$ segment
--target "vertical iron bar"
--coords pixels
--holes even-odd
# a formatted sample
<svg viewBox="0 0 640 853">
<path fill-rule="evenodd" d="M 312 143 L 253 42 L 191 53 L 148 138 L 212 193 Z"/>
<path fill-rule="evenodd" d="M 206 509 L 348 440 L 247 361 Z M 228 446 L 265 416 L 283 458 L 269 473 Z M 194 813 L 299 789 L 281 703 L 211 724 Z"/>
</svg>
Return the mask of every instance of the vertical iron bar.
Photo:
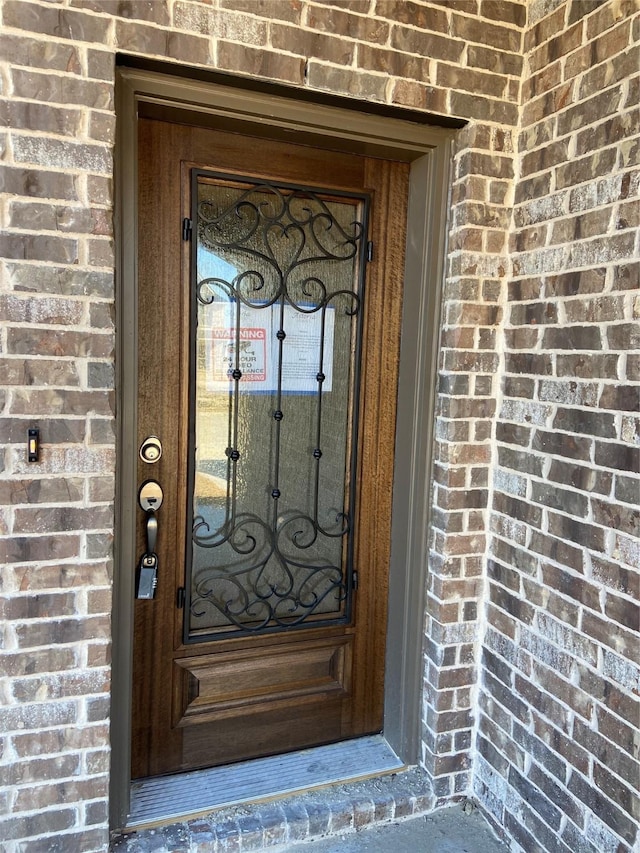
<svg viewBox="0 0 640 853">
<path fill-rule="evenodd" d="M 240 385 L 241 377 L 240 360 L 241 324 L 242 320 L 241 301 L 237 297 L 236 301 L 235 338 L 235 351 L 233 381 L 233 431 L 230 457 L 232 469 L 231 500 L 232 511 L 231 516 L 231 530 L 236 519 L 237 499 L 237 484 L 238 462 L 240 458 L 240 452 L 238 447 L 239 433 Z"/>
<path fill-rule="evenodd" d="M 315 472 L 314 497 L 314 521 L 317 527 L 319 522 L 318 515 L 320 467 L 322 453 L 321 440 L 322 414 L 322 405 L 324 386 L 324 357 L 326 312 L 327 311 L 326 297 L 321 311 L 320 349 L 319 358 L 319 365 L 317 377 L 317 406 L 316 443 L 313 454 L 316 461 Z"/>
<path fill-rule="evenodd" d="M 277 338 L 278 342 L 278 358 L 276 403 L 274 415 L 275 426 L 274 447 L 274 481 L 271 495 L 273 500 L 273 532 L 276 533 L 277 529 L 278 507 L 280 495 L 280 458 L 282 415 L 282 381 L 284 346 L 286 333 L 284 328 L 285 300 L 286 283 L 282 279 L 280 285 L 281 295 L 279 300 L 280 314 Z"/>
<path fill-rule="evenodd" d="M 351 431 L 352 438 L 350 474 L 349 509 L 349 516 L 353 530 L 357 524 L 356 483 L 358 468 L 357 450 L 361 391 L 360 386 L 360 378 L 362 370 L 362 345 L 364 318 L 364 310 L 368 244 L 369 216 L 371 200 L 369 195 L 362 199 L 362 215 L 360 219 L 362 225 L 357 276 L 360 305 L 356 320 L 354 371 L 353 381 L 354 397 L 353 420 Z M 356 572 L 354 562 L 355 536 L 349 535 L 347 543 L 347 618 L 351 621 L 353 600 L 352 593 L 355 587 Z"/>
<path fill-rule="evenodd" d="M 192 226 L 191 238 L 189 250 L 189 298 L 187 302 L 189 313 L 189 355 L 188 380 L 189 384 L 188 419 L 186 518 L 187 525 L 192 525 L 194 516 L 196 420 L 197 370 L 197 336 L 198 314 L 197 283 L 198 213 L 198 171 L 192 168 L 190 178 L 190 215 Z M 185 597 L 187 602 L 191 601 L 192 587 L 192 571 L 194 543 L 188 530 L 185 539 L 184 580 Z M 189 641 L 190 633 L 190 607 L 182 608 L 182 635 L 185 643 Z"/>
</svg>

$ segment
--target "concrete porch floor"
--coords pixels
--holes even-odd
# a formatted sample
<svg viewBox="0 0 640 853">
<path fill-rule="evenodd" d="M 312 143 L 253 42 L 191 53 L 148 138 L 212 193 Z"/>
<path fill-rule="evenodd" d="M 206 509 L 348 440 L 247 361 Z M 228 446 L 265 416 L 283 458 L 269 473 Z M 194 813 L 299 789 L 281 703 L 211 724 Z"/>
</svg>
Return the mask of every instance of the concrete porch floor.
<svg viewBox="0 0 640 853">
<path fill-rule="evenodd" d="M 429 814 L 390 824 L 365 828 L 359 831 L 320 840 L 314 840 L 281 846 L 276 853 L 289 853 L 507 853 L 508 845 L 498 839 L 481 813 L 476 809 L 470 814 L 464 813 L 461 804 L 444 808 Z"/>
</svg>

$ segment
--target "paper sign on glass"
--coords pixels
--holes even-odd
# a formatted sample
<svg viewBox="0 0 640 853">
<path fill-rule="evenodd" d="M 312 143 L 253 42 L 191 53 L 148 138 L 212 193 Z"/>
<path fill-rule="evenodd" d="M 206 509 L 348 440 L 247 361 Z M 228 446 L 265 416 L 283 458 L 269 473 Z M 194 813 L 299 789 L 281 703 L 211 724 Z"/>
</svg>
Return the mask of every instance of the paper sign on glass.
<svg viewBox="0 0 640 853">
<path fill-rule="evenodd" d="M 242 374 L 240 389 L 246 393 L 272 393 L 278 389 L 278 365 L 280 361 L 280 342 L 276 336 L 281 324 L 286 336 L 282 343 L 281 387 L 284 394 L 312 394 L 318 391 L 317 375 L 321 370 L 325 377 L 322 387 L 324 393 L 332 390 L 334 322 L 334 308 L 329 306 L 325 311 L 302 312 L 288 305 L 277 304 L 261 308 L 241 305 L 239 334 L 236 328 L 237 302 L 214 302 L 206 307 L 200 319 L 204 326 L 207 374 L 207 389 L 214 393 L 230 391 L 233 370 L 238 367 Z M 324 319 L 324 346 L 322 367 L 320 361 L 323 315 Z"/>
</svg>

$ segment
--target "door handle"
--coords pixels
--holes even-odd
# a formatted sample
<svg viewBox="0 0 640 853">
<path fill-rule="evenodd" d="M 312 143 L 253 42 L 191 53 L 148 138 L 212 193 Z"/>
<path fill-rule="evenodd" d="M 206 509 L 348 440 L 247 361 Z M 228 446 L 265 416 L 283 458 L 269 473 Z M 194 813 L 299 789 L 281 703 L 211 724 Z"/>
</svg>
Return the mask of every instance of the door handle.
<svg viewBox="0 0 640 853">
<path fill-rule="evenodd" d="M 156 481 L 148 480 L 141 486 L 138 499 L 140 507 L 146 514 L 145 528 L 146 546 L 145 552 L 142 556 L 138 565 L 136 589 L 136 599 L 154 599 L 157 585 L 158 559 L 156 552 L 156 546 L 158 534 L 158 521 L 156 513 L 162 503 L 163 493 L 161 486 Z"/>
<path fill-rule="evenodd" d="M 151 510 L 147 511 L 146 528 L 146 541 L 147 545 L 146 552 L 148 554 L 155 554 L 158 531 L 158 520 L 154 511 Z"/>
</svg>

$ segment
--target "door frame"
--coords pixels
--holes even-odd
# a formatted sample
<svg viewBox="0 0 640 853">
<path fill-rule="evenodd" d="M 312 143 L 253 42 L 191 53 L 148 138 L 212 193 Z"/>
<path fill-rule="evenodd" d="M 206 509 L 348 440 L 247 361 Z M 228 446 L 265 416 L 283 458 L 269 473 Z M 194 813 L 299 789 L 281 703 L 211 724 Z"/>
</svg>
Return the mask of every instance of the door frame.
<svg viewBox="0 0 640 853">
<path fill-rule="evenodd" d="M 363 154 L 411 162 L 396 441 L 403 450 L 395 458 L 385 689 L 384 736 L 406 765 L 420 763 L 420 727 L 422 718 L 423 628 L 427 573 L 429 513 L 432 484 L 432 446 L 442 286 L 444 280 L 454 129 L 464 124 L 447 120 L 447 129 L 429 124 L 430 116 L 395 108 L 376 108 L 319 95 L 316 101 L 300 100 L 304 93 L 282 87 L 247 88 L 247 81 L 213 75 L 204 79 L 175 76 L 175 69 L 165 65 L 161 71 L 120 66 L 116 80 L 117 127 L 115 183 L 116 283 L 116 388 L 118 413 L 112 634 L 113 638 L 112 677 L 110 808 L 112 829 L 120 829 L 126 822 L 130 798 L 131 676 L 132 671 L 135 552 L 136 463 L 137 449 L 130 437 L 136 435 L 137 356 L 137 118 L 143 116 L 221 128 Z"/>
</svg>

